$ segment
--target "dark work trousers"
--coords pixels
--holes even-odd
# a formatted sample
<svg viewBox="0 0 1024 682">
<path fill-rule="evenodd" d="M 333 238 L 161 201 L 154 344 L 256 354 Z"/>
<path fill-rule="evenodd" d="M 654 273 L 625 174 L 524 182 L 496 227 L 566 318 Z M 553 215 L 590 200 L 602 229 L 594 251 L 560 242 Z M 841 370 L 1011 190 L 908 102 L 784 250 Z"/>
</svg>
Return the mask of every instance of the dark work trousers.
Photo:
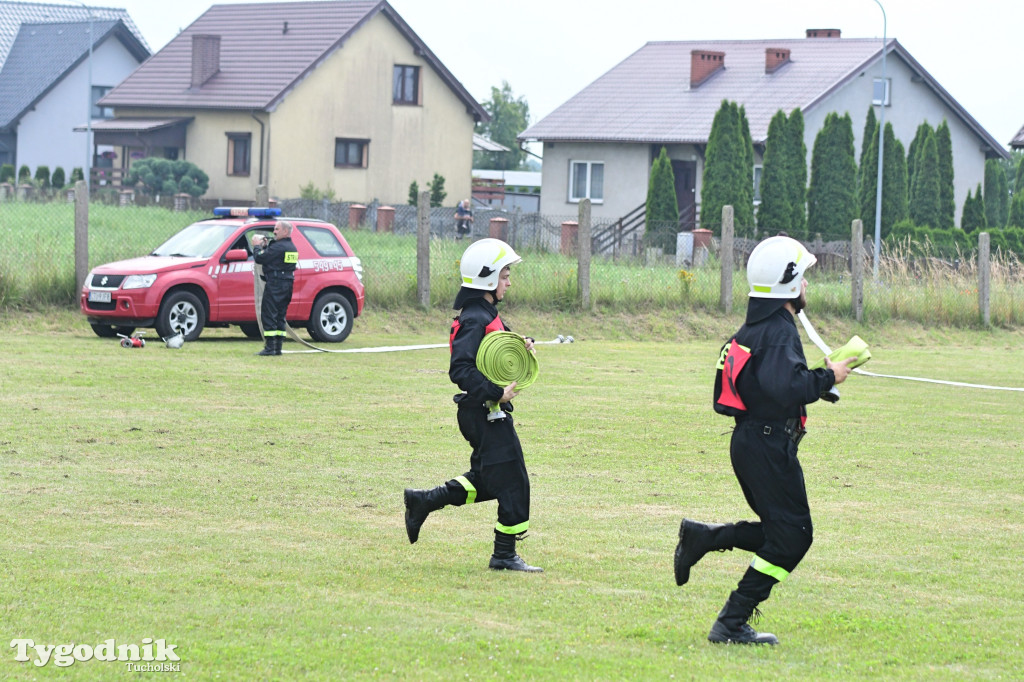
<svg viewBox="0 0 1024 682">
<path fill-rule="evenodd" d="M 488 422 L 483 406 L 460 403 L 458 413 L 459 430 L 473 448 L 469 472 L 446 483 L 449 503 L 458 506 L 469 503 L 498 500 L 496 531 L 508 534 L 520 534 L 529 528 L 530 486 L 523 454 L 511 413 L 503 420 Z"/>
<path fill-rule="evenodd" d="M 782 424 L 747 418 L 738 422 L 731 439 L 730 454 L 733 468 L 747 502 L 760 519 L 764 542 L 756 551 L 754 561 L 738 585 L 737 592 L 758 602 L 767 599 L 772 587 L 796 567 L 810 547 L 814 535 L 802 470 L 797 455 L 797 445 L 784 433 Z"/>
<path fill-rule="evenodd" d="M 265 273 L 266 284 L 263 294 L 261 310 L 261 317 L 265 333 L 269 336 L 279 335 L 284 336 L 287 309 L 292 296 L 293 284 L 293 278 L 285 278 L 274 272 Z"/>
</svg>

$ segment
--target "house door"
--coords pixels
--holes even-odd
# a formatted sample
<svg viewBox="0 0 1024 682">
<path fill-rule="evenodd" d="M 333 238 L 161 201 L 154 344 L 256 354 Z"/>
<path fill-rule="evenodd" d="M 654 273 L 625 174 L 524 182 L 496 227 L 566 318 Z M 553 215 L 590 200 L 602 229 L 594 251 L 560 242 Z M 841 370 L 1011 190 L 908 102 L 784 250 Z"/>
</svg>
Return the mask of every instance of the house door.
<svg viewBox="0 0 1024 682">
<path fill-rule="evenodd" d="M 675 188 L 680 219 L 680 229 L 684 231 L 692 231 L 696 225 L 696 200 L 695 191 L 696 161 L 685 161 L 673 160 L 672 165 L 675 181 Z"/>
</svg>

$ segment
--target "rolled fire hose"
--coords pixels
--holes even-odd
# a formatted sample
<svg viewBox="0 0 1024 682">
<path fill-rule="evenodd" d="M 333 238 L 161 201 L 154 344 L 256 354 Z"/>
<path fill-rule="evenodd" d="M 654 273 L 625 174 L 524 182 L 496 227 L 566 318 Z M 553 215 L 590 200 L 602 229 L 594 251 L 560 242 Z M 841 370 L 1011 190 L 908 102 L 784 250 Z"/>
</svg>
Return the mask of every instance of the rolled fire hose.
<svg viewBox="0 0 1024 682">
<path fill-rule="evenodd" d="M 477 367 L 486 378 L 498 385 L 504 387 L 516 381 L 516 388 L 521 390 L 533 384 L 539 374 L 539 367 L 535 354 L 527 348 L 524 338 L 512 332 L 501 331 L 489 333 L 485 335 L 477 351 L 476 362 Z M 488 421 L 503 419 L 507 416 L 497 401 L 488 401 Z"/>
</svg>

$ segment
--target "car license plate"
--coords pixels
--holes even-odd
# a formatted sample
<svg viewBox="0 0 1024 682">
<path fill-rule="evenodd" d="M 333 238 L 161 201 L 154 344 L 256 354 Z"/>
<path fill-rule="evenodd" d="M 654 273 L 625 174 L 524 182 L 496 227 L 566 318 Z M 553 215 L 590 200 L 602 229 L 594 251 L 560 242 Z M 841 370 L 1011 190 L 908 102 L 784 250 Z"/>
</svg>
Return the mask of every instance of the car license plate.
<svg viewBox="0 0 1024 682">
<path fill-rule="evenodd" d="M 90 291 L 88 295 L 88 301 L 93 302 L 102 302 L 107 303 L 111 302 L 111 292 L 107 291 Z"/>
</svg>

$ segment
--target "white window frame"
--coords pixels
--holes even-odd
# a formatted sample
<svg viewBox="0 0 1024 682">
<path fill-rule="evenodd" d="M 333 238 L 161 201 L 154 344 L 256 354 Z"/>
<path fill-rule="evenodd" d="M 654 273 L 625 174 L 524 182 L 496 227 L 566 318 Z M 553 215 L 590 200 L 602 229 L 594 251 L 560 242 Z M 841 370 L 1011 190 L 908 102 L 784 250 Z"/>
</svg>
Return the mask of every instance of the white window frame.
<svg viewBox="0 0 1024 682">
<path fill-rule="evenodd" d="M 885 78 L 884 106 L 891 106 L 891 92 L 892 78 Z M 874 78 L 872 82 L 872 105 L 877 106 L 883 104 L 876 96 L 876 91 L 878 84 L 882 82 L 883 79 L 879 78 Z"/>
<path fill-rule="evenodd" d="M 602 204 L 604 199 L 604 161 L 571 159 L 569 161 L 568 203 L 578 203 L 583 199 L 590 199 L 593 204 Z M 575 169 L 578 164 L 585 164 L 587 175 L 585 183 L 586 189 L 585 196 L 574 196 L 575 179 Z M 602 168 L 602 196 L 599 198 L 592 198 L 592 167 L 599 164 Z"/>
</svg>

